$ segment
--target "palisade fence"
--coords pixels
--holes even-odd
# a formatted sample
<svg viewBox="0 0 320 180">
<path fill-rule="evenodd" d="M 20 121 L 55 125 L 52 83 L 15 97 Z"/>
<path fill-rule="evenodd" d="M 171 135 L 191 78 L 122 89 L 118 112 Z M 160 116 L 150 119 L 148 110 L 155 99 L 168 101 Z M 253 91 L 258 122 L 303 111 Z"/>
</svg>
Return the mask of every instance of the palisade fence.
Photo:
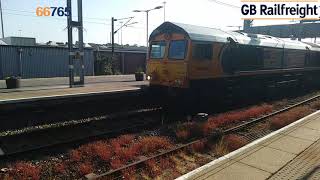
<svg viewBox="0 0 320 180">
<path fill-rule="evenodd" d="M 33 78 L 68 77 L 68 49 L 63 47 L 33 46 L 22 46 L 0 45 L 0 79 L 4 79 L 11 76 L 20 76 L 24 79 Z M 111 58 L 112 56 L 111 50 L 96 50 L 93 48 L 86 48 L 84 57 L 85 71 L 85 76 L 102 75 L 133 74 L 139 68 L 144 69 L 146 61 L 146 50 L 130 50 L 126 49 L 116 50 L 114 54 L 114 58 Z M 78 76 L 79 65 L 79 61 L 75 61 L 75 72 Z"/>
<path fill-rule="evenodd" d="M 59 47 L 52 47 L 30 46 L 11 46 L 5 45 L 0 47 L 0 80 L 10 76 L 20 76 L 20 74 L 22 78 L 37 78 L 60 77 L 68 77 L 68 55 L 69 53 L 67 48 Z M 90 76 L 94 75 L 94 56 L 93 49 L 85 49 L 84 59 L 85 67 L 85 75 Z M 75 63 L 75 69 L 79 69 L 79 63 Z"/>
</svg>

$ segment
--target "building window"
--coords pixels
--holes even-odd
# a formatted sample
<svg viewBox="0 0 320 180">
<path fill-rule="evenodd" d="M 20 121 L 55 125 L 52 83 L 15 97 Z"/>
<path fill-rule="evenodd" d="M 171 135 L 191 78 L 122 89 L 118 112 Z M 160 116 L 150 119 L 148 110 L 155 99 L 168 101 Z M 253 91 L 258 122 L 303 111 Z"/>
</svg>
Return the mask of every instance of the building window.
<svg viewBox="0 0 320 180">
<path fill-rule="evenodd" d="M 150 58 L 153 59 L 160 59 L 164 58 L 165 51 L 166 47 L 166 42 L 164 41 L 160 41 L 158 42 L 152 42 L 151 45 Z"/>
<path fill-rule="evenodd" d="M 185 40 L 173 40 L 175 41 L 171 41 L 169 51 L 169 59 L 176 60 L 181 60 L 185 59 L 185 57 L 187 49 L 187 41 Z"/>
<path fill-rule="evenodd" d="M 204 43 L 194 43 L 192 48 L 193 59 L 198 60 L 211 60 L 213 55 L 213 46 L 212 44 Z"/>
</svg>

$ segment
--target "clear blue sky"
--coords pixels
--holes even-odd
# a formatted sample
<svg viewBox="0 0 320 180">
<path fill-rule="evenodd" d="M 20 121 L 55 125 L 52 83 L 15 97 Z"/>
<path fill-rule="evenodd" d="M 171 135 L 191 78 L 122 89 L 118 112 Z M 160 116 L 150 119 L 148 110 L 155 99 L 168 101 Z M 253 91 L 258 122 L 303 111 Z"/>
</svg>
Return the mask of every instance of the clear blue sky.
<svg viewBox="0 0 320 180">
<path fill-rule="evenodd" d="M 85 30 L 84 37 L 85 42 L 106 43 L 110 41 L 110 25 L 112 16 L 119 18 L 131 16 L 135 16 L 134 21 L 139 23 L 131 27 L 123 29 L 123 43 L 145 45 L 146 37 L 146 20 L 145 13 L 133 13 L 132 11 L 136 9 L 147 9 L 162 5 L 163 0 L 83 0 L 84 26 Z M 38 6 L 66 6 L 66 0 L 2 0 L 4 18 L 5 36 L 17 36 L 36 37 L 38 42 L 45 42 L 50 41 L 63 42 L 67 41 L 66 21 L 66 17 L 36 17 L 35 11 Z M 231 26 L 243 25 L 240 19 L 240 9 L 229 7 L 217 4 L 209 0 L 167 0 L 166 19 L 170 21 L 213 27 L 217 27 L 227 29 Z M 149 34 L 155 28 L 163 22 L 163 9 L 150 12 L 150 29 Z M 240 0 L 222 0 L 224 2 L 236 5 L 240 4 Z M 116 35 L 116 42 L 118 42 L 118 38 Z M 259 24 L 266 24 L 265 21 Z"/>
</svg>

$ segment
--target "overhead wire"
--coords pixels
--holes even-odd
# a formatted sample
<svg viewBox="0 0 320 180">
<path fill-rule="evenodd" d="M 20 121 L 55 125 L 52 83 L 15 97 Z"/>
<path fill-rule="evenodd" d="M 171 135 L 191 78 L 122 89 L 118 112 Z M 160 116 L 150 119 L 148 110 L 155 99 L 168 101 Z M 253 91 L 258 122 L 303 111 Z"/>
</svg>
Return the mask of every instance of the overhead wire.
<svg viewBox="0 0 320 180">
<path fill-rule="evenodd" d="M 216 0 L 208 0 L 210 1 L 218 4 L 221 5 L 233 8 L 241 8 L 238 6 L 234 5 L 223 2 Z"/>
</svg>

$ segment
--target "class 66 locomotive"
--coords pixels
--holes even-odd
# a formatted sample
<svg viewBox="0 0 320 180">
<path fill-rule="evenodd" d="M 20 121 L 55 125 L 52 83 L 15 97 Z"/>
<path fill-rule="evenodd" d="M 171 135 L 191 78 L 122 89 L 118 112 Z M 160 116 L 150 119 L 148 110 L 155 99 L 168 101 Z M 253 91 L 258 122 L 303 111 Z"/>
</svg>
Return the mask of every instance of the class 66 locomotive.
<svg viewBox="0 0 320 180">
<path fill-rule="evenodd" d="M 195 94 L 203 96 L 212 96 L 213 94 L 221 98 L 225 96 L 238 94 L 242 95 L 264 94 L 270 92 L 274 92 L 275 89 L 286 89 L 292 91 L 292 88 L 304 88 L 308 86 L 318 86 L 320 81 L 320 46 L 316 44 L 278 38 L 266 35 L 249 34 L 241 32 L 229 32 L 218 29 L 197 26 L 170 22 L 165 22 L 153 31 L 149 38 L 150 43 L 149 54 L 147 65 L 147 78 L 150 82 L 150 88 L 166 93 L 178 94 L 182 93 Z"/>
</svg>

